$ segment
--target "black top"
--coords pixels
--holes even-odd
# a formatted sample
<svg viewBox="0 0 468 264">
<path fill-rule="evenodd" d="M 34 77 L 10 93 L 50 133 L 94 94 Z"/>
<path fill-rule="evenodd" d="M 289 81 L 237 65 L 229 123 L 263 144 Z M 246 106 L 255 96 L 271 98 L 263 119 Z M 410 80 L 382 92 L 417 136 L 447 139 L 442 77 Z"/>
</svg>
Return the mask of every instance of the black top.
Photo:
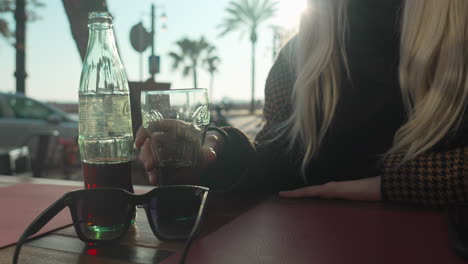
<svg viewBox="0 0 468 264">
<path fill-rule="evenodd" d="M 402 0 L 350 0 L 347 9 L 348 33 L 345 41 L 350 77 L 343 73 L 341 92 L 334 118 L 322 143 L 317 154 L 311 162 L 306 172 L 309 185 L 322 184 L 331 181 L 349 180 L 376 176 L 380 174 L 379 163 L 383 154 L 391 147 L 394 134 L 404 122 L 405 117 L 398 79 L 399 39 L 399 26 Z M 256 160 L 251 168 L 246 184 L 250 187 L 274 190 L 293 188 L 305 185 L 299 173 L 303 155 L 298 151 L 287 152 L 285 145 L 275 142 L 270 144 L 258 144 Z M 291 108 L 289 97 L 296 77 L 285 52 L 282 52 L 270 72 L 265 89 L 266 103 L 264 113 L 267 120 L 271 123 L 280 123 L 291 114 Z M 256 139 L 262 138 L 270 128 L 268 124 Z"/>
<path fill-rule="evenodd" d="M 440 204 L 450 201 L 465 201 L 457 198 L 452 194 L 468 193 L 468 184 L 459 184 L 466 182 L 464 177 L 468 150 L 468 115 L 464 113 L 461 126 L 449 133 L 434 147 L 395 170 L 401 159 L 399 154 L 390 155 L 383 159 L 383 155 L 392 145 L 395 132 L 404 124 L 406 117 L 400 91 L 398 76 L 399 52 L 399 25 L 402 1 L 396 0 L 350 0 L 347 11 L 349 36 L 345 41 L 350 77 L 343 73 L 339 99 L 334 118 L 318 151 L 306 169 L 307 183 L 301 177 L 301 164 L 303 156 L 298 147 L 289 152 L 287 146 L 288 140 L 277 139 L 273 140 L 271 135 L 275 133 L 275 126 L 285 121 L 292 114 L 291 95 L 296 76 L 294 68 L 295 53 L 284 52 L 289 48 L 283 49 L 269 73 L 265 88 L 265 98 L 264 115 L 267 123 L 256 138 L 256 151 L 251 160 L 244 178 L 239 179 L 238 189 L 258 192 L 262 190 L 269 192 L 298 188 L 307 185 L 315 185 L 333 181 L 353 180 L 381 175 L 382 194 L 384 198 L 434 204 Z M 237 161 L 244 156 L 239 149 L 249 147 L 239 143 L 247 140 L 231 129 L 228 149 L 238 149 L 235 155 L 230 155 L 223 164 L 245 164 Z M 220 166 L 226 171 L 237 171 L 226 166 Z M 292 45 L 298 40 L 294 39 L 288 45 Z M 408 193 L 417 195 L 409 198 Z M 236 178 L 233 173 L 231 179 Z"/>
<path fill-rule="evenodd" d="M 381 155 L 391 147 L 396 130 L 404 123 L 405 114 L 398 81 L 399 35 L 399 12 L 401 5 L 401 1 L 351 0 L 348 6 L 349 33 L 345 43 L 350 74 L 350 78 L 343 76 L 343 80 L 340 99 L 336 108 L 335 116 L 329 129 L 316 156 L 311 163 L 307 172 L 309 184 L 319 184 L 331 181 L 346 180 L 377 176 L 380 174 L 378 166 Z"/>
<path fill-rule="evenodd" d="M 427 206 L 442 206 L 448 204 L 468 202 L 468 184 L 466 172 L 468 171 L 468 115 L 466 111 L 462 114 L 460 126 L 454 126 L 437 145 L 401 165 L 402 154 L 396 153 L 384 157 L 380 156 L 391 147 L 395 132 L 405 121 L 405 117 L 398 79 L 399 39 L 399 17 L 401 1 L 391 0 L 349 0 L 348 12 L 349 28 L 349 37 L 345 42 L 351 78 L 343 74 L 340 98 L 333 122 L 316 156 L 311 162 L 306 172 L 307 182 L 302 179 L 300 171 L 303 154 L 296 150 L 287 151 L 287 139 L 271 137 L 276 134 L 275 126 L 284 122 L 292 114 L 291 95 L 296 76 L 294 66 L 295 55 L 286 50 L 294 51 L 293 46 L 297 42 L 294 38 L 279 55 L 268 76 L 265 88 L 264 116 L 267 122 L 257 136 L 254 149 L 243 133 L 234 128 L 224 128 L 228 135 L 225 147 L 212 178 L 220 181 L 219 186 L 227 186 L 232 190 L 272 193 L 281 190 L 291 189 L 333 181 L 350 180 L 380 175 L 382 200 L 386 201 L 407 202 Z"/>
</svg>

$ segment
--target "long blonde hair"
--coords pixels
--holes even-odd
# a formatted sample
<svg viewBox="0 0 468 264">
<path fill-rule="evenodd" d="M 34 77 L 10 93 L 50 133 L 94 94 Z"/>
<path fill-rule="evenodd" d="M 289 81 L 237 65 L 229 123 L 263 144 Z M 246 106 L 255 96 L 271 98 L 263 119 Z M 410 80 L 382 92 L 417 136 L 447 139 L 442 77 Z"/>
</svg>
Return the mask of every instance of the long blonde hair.
<svg viewBox="0 0 468 264">
<path fill-rule="evenodd" d="M 395 133 L 393 147 L 385 154 L 403 153 L 403 163 L 436 145 L 452 128 L 456 129 L 467 104 L 468 96 L 468 0 L 409 0 L 404 3 L 401 25 L 400 61 L 399 70 L 401 91 L 407 114 L 407 122 Z M 316 153 L 333 119 L 340 92 L 340 80 L 343 71 L 347 72 L 347 62 L 344 44 L 344 37 L 346 33 L 346 0 L 310 0 L 314 5 L 302 19 L 296 48 L 297 78 L 293 88 L 292 96 L 293 114 L 282 125 L 291 143 L 300 142 L 304 149 L 304 155 L 302 163 L 302 173 Z"/>
</svg>

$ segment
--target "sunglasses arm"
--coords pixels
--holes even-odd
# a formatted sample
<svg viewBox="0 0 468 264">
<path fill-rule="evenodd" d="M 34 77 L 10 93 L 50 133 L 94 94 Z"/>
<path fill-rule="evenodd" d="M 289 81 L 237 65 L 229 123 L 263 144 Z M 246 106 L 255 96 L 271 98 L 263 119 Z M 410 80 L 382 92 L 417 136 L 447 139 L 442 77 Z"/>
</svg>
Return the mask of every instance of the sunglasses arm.
<svg viewBox="0 0 468 264">
<path fill-rule="evenodd" d="M 205 210 L 207 197 L 208 197 L 208 192 L 205 192 L 202 201 L 194 226 L 184 246 L 184 248 L 181 255 L 179 259 L 179 264 L 185 264 L 185 260 L 187 256 L 192 243 L 199 231 L 201 224 L 201 220 Z"/>
<path fill-rule="evenodd" d="M 16 246 L 13 258 L 13 264 L 17 263 L 20 250 L 22 246 L 30 236 L 34 235 L 62 210 L 66 207 L 65 201 L 68 195 L 65 195 L 62 197 L 44 211 L 28 226 L 19 239 Z"/>
</svg>

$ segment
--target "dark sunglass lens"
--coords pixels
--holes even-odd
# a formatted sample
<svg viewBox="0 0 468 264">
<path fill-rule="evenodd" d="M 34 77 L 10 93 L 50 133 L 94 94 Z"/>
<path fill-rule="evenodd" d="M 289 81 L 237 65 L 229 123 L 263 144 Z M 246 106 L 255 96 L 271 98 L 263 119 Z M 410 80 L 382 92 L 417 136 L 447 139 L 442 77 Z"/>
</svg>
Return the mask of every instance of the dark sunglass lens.
<svg viewBox="0 0 468 264">
<path fill-rule="evenodd" d="M 163 237 L 171 239 L 186 239 L 193 229 L 201 204 L 204 191 L 202 191 L 191 189 L 172 189 L 167 191 L 160 193 L 149 201 L 149 211 L 155 228 Z"/>
<path fill-rule="evenodd" d="M 128 199 L 123 192 L 116 190 L 112 190 L 100 191 L 97 189 L 78 198 L 74 207 L 79 224 L 79 228 L 82 234 L 87 238 L 93 240 L 99 240 L 103 241 L 115 239 L 119 237 L 125 232 L 128 225 L 129 217 L 134 209 L 131 205 Z"/>
</svg>

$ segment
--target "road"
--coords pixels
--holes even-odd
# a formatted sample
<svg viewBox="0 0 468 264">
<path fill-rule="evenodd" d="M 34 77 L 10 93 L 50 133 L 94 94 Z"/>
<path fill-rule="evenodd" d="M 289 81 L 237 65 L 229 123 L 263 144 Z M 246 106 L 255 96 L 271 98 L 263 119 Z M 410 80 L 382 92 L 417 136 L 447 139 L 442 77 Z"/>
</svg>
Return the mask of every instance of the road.
<svg viewBox="0 0 468 264">
<path fill-rule="evenodd" d="M 249 114 L 248 111 L 231 111 L 226 113 L 225 114 L 226 118 L 232 127 L 234 127 L 240 130 L 249 136 L 252 141 L 255 137 L 255 136 L 262 128 L 264 123 L 264 119 L 260 111 L 254 114 Z"/>
</svg>

